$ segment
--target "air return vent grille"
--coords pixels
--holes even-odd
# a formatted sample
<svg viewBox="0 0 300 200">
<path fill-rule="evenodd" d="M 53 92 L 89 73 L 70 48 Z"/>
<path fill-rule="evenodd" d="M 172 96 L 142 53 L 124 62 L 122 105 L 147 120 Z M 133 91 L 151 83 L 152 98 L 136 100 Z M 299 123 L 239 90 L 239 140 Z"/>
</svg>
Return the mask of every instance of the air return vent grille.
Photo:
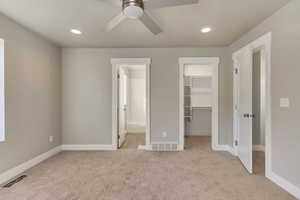
<svg viewBox="0 0 300 200">
<path fill-rule="evenodd" d="M 178 144 L 164 143 L 160 143 L 162 144 L 152 144 L 152 150 L 155 151 L 178 151 Z"/>
<path fill-rule="evenodd" d="M 23 175 L 11 181 L 2 187 L 4 188 L 8 188 L 23 180 L 23 179 L 27 177 L 27 175 Z"/>
</svg>

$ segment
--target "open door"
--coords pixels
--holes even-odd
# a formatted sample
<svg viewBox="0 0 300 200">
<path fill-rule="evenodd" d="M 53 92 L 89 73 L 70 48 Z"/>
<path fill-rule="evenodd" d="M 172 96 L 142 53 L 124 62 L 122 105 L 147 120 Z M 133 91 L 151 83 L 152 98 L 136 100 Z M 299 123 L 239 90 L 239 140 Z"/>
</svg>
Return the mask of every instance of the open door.
<svg viewBox="0 0 300 200">
<path fill-rule="evenodd" d="M 120 148 L 125 140 L 127 132 L 127 95 L 128 89 L 127 87 L 128 77 L 125 71 L 121 68 L 120 69 L 118 76 L 118 121 L 118 147 Z"/>
<path fill-rule="evenodd" d="M 236 54 L 236 59 L 235 61 L 238 69 L 237 74 L 239 76 L 238 93 L 238 136 L 237 153 L 239 158 L 249 173 L 253 173 L 252 160 L 252 118 L 254 117 L 252 113 L 252 61 L 253 63 L 252 57 L 252 53 L 249 48 L 245 48 Z"/>
</svg>

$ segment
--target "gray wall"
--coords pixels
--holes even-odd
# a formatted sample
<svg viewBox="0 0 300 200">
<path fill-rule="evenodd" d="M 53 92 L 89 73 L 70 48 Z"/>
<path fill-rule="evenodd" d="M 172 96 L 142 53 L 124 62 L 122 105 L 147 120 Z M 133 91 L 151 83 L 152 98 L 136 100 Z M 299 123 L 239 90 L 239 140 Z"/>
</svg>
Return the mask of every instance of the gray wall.
<svg viewBox="0 0 300 200">
<path fill-rule="evenodd" d="M 300 51 L 300 11 L 300 1 L 294 0 L 230 46 L 230 48 L 171 48 L 125 49 L 63 49 L 63 98 L 62 117 L 63 144 L 111 144 L 111 93 L 112 87 L 110 57 L 151 57 L 153 62 L 151 67 L 151 129 L 153 141 L 178 141 L 178 58 L 185 56 L 219 56 L 221 59 L 219 84 L 220 88 L 219 100 L 220 110 L 220 138 L 221 144 L 232 144 L 233 139 L 232 128 L 232 70 L 231 53 L 267 32 L 272 31 L 273 35 L 272 53 L 272 157 L 273 171 L 300 188 L 300 163 L 298 157 L 300 136 L 299 132 L 300 94 L 298 90 L 300 69 L 298 55 Z M 6 141 L 0 144 L 0 173 L 56 146 L 61 144 L 60 139 L 61 82 L 60 69 L 60 49 L 33 33 L 0 15 L 0 37 L 5 39 L 6 45 L 6 67 L 7 71 L 6 92 L 6 114 L 7 120 Z M 289 97 L 291 101 L 291 108 L 285 109 L 279 107 L 279 97 Z M 54 136 L 54 141 L 51 145 L 48 141 L 49 134 Z M 168 132 L 168 138 L 162 138 L 162 131 Z"/>
<path fill-rule="evenodd" d="M 0 143 L 0 174 L 9 169 L 49 150 L 61 144 L 61 88 L 61 50 L 57 47 L 0 14 L 0 38 L 5 39 L 5 56 L 6 78 L 6 141 Z M 54 142 L 50 144 L 49 139 L 50 134 L 54 136 Z"/>
<path fill-rule="evenodd" d="M 219 99 L 220 111 L 220 138 L 221 144 L 232 144 L 233 139 L 232 128 L 232 70 L 231 53 L 267 32 L 272 31 L 273 35 L 272 53 L 272 157 L 273 171 L 300 188 L 300 180 L 298 152 L 300 152 L 300 145 L 299 122 L 300 108 L 299 77 L 300 71 L 298 55 L 300 51 L 300 11 L 300 1 L 294 0 L 286 6 L 227 48 L 171 48 L 125 49 L 63 49 L 63 98 L 62 117 L 63 144 L 111 144 L 111 93 L 112 87 L 110 57 L 151 57 L 153 62 L 151 67 L 151 129 L 153 141 L 178 141 L 178 58 L 185 56 L 219 56 L 221 60 L 219 85 L 220 89 Z M 60 134 L 61 126 L 61 103 L 61 70 L 60 65 L 61 57 L 59 48 L 13 22 L 0 14 L 0 37 L 5 39 L 6 78 L 6 115 L 7 121 L 6 128 L 6 141 L 0 144 L 0 173 L 50 149 L 61 144 Z M 289 97 L 291 102 L 291 108 L 285 109 L 279 107 L 279 97 Z M 50 144 L 48 140 L 49 135 L 54 135 L 54 142 Z M 162 131 L 168 132 L 168 138 L 162 138 Z"/>
<path fill-rule="evenodd" d="M 230 57 L 226 48 L 151 48 L 129 49 L 63 49 L 63 144 L 112 144 L 112 122 L 111 118 L 112 102 L 112 67 L 110 63 L 110 58 L 127 57 L 152 57 L 151 74 L 151 133 L 152 141 L 167 141 L 174 142 L 178 141 L 179 133 L 178 129 L 179 115 L 179 111 L 178 107 L 179 101 L 179 74 L 178 57 L 213 56 L 219 56 L 221 60 L 220 69 L 220 78 L 219 82 L 220 88 L 219 100 L 220 110 L 220 138 L 221 144 L 227 144 L 232 135 L 232 79 L 230 79 L 232 71 L 230 64 Z M 168 135 L 165 139 L 161 136 L 165 130 Z"/>
<path fill-rule="evenodd" d="M 261 116 L 260 118 L 261 112 L 260 113 L 261 107 L 261 99 L 260 101 L 261 95 L 260 96 L 261 90 L 261 83 L 260 85 L 261 79 L 261 56 L 260 52 L 255 52 L 253 55 L 253 85 L 252 89 L 253 93 L 252 106 L 254 116 L 255 116 L 253 120 L 253 144 L 256 145 L 264 145 L 264 140 L 261 138 L 265 137 L 262 131 L 261 130 Z"/>
<path fill-rule="evenodd" d="M 210 108 L 205 108 L 199 109 L 193 109 L 192 114 L 193 116 L 190 125 L 190 132 L 186 134 L 188 135 L 193 136 L 211 136 L 212 134 L 212 109 Z"/>
<path fill-rule="evenodd" d="M 300 17 L 300 0 L 294 0 L 265 21 L 245 35 L 231 46 L 231 53 L 253 40 L 266 33 L 271 31 L 273 35 L 272 44 L 271 94 L 272 102 L 272 159 L 273 171 L 298 187 L 300 187 L 300 162 L 299 157 L 300 147 L 299 143 L 300 139 L 299 129 L 300 103 L 300 96 L 299 89 L 300 81 L 299 77 L 300 71 L 299 63 L 300 41 L 300 25 L 299 21 Z M 279 108 L 279 99 L 282 97 L 290 97 L 291 108 Z"/>
</svg>

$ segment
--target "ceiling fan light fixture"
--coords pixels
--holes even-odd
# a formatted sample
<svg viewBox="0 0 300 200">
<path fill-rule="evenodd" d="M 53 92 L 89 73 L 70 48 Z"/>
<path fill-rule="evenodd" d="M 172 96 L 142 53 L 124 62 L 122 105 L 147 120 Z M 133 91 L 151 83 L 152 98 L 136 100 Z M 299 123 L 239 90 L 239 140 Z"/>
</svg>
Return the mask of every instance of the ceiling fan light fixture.
<svg viewBox="0 0 300 200">
<path fill-rule="evenodd" d="M 133 19 L 137 19 L 141 17 L 144 13 L 144 7 L 143 0 L 123 0 L 123 12 L 126 17 Z"/>
</svg>

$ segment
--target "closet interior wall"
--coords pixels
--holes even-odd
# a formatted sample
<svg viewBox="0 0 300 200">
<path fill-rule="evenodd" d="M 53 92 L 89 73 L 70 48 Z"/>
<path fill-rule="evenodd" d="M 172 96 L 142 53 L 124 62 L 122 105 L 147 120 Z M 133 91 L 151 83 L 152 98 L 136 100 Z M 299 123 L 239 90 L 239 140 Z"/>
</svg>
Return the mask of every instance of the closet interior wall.
<svg viewBox="0 0 300 200">
<path fill-rule="evenodd" d="M 207 73 L 207 68 L 210 66 L 185 66 L 184 87 L 184 94 L 185 96 L 184 101 L 185 101 L 184 105 L 185 109 L 184 108 L 185 120 L 185 136 L 211 136 L 212 129 L 211 125 L 212 117 L 212 73 Z"/>
</svg>

